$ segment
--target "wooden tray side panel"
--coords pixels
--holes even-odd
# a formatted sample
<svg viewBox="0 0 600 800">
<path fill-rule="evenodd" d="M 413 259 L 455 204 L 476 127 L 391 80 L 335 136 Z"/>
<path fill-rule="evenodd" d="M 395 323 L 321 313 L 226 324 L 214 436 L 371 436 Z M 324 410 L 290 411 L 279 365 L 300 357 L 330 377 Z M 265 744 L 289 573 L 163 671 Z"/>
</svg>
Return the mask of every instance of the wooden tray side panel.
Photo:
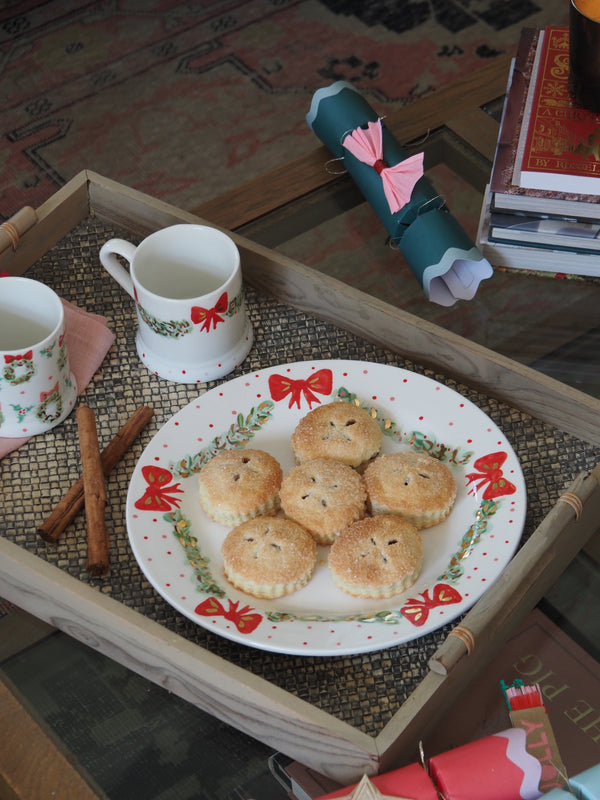
<svg viewBox="0 0 600 800">
<path fill-rule="evenodd" d="M 89 184 L 89 201 L 91 213 L 108 224 L 119 228 L 125 228 L 133 235 L 143 237 L 161 228 L 180 223 L 191 223 L 215 226 L 211 223 L 169 204 L 156 199 L 92 172 L 88 172 Z"/>
</svg>

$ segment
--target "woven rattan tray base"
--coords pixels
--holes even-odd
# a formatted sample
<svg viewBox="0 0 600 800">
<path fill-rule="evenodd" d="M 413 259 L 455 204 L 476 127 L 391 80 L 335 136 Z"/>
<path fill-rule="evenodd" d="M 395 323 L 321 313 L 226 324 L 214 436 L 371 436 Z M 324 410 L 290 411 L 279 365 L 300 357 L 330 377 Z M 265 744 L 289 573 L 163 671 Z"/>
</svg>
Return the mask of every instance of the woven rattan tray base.
<svg viewBox="0 0 600 800">
<path fill-rule="evenodd" d="M 112 229 L 94 220 L 83 224 L 26 273 L 47 282 L 63 297 L 84 309 L 105 315 L 117 340 L 83 399 L 96 412 L 101 447 L 107 445 L 115 430 L 141 404 L 153 406 L 155 416 L 151 426 L 108 480 L 112 571 L 107 578 L 92 578 L 86 571 L 85 515 L 81 515 L 56 544 L 47 544 L 36 534 L 36 527 L 80 472 L 76 423 L 73 415 L 57 430 L 33 440 L 0 464 L 4 498 L 4 534 L 51 563 L 181 635 L 372 735 L 379 733 L 425 675 L 429 658 L 448 634 L 448 627 L 408 644 L 380 652 L 344 657 L 288 657 L 238 645 L 204 630 L 171 608 L 149 585 L 133 557 L 128 542 L 123 510 L 131 471 L 149 436 L 183 406 L 214 383 L 197 388 L 170 383 L 154 376 L 139 362 L 134 341 L 136 322 L 134 306 L 98 263 L 98 248 L 112 235 L 129 236 L 126 231 Z M 452 382 L 454 387 L 484 410 L 508 437 L 522 463 L 528 491 L 527 535 L 538 525 L 562 491 L 584 469 L 593 467 L 600 455 L 597 449 L 469 388 Z M 248 309 L 256 334 L 254 349 L 236 374 L 290 361 L 337 358 L 375 361 L 423 372 L 420 368 L 353 335 L 249 289 L 247 293 Z M 432 378 L 449 383 L 446 377 L 427 371 Z"/>
<path fill-rule="evenodd" d="M 420 733 L 493 653 L 490 642 L 468 666 L 454 671 L 449 684 L 432 677 L 428 662 L 448 636 L 449 626 L 407 644 L 373 653 L 334 657 L 287 656 L 240 645 L 211 633 L 179 614 L 156 593 L 140 571 L 128 544 L 124 508 L 130 476 L 146 443 L 173 414 L 213 384 L 192 387 L 167 382 L 149 373 L 137 358 L 134 339 L 137 322 L 133 303 L 99 265 L 98 252 L 103 241 L 117 235 L 137 242 L 146 231 L 190 217 L 89 173 L 78 179 L 43 214 L 24 245 L 25 255 L 6 254 L 1 266 L 44 281 L 77 307 L 106 316 L 116 341 L 81 399 L 95 411 L 101 448 L 105 446 L 140 404 L 154 408 L 154 418 L 107 480 L 111 567 L 108 577 L 95 579 L 86 570 L 85 515 L 81 514 L 54 545 L 44 542 L 37 533 L 37 527 L 81 472 L 75 415 L 42 437 L 36 437 L 0 462 L 0 480 L 3 510 L 0 537 L 36 559 L 14 557 L 13 567 L 4 570 L 0 594 L 109 654 L 237 726 L 343 782 L 391 765 L 409 751 L 414 758 Z M 246 285 L 247 308 L 255 331 L 255 345 L 236 375 L 291 361 L 342 358 L 377 362 L 421 372 L 453 387 L 481 408 L 508 437 L 522 465 L 529 499 L 524 541 L 535 533 L 567 486 L 598 463 L 600 450 L 595 437 L 580 436 L 552 424 L 566 403 L 579 404 L 578 431 L 594 430 L 595 402 L 580 395 L 566 398 L 561 389 L 544 386 L 536 395 L 537 379 L 483 351 L 475 353 L 462 341 L 423 327 L 384 306 L 376 307 L 349 290 L 347 296 L 335 286 L 273 253 L 240 241 Z M 453 374 L 460 374 L 463 364 L 484 379 L 491 366 L 507 376 L 501 387 L 509 392 L 518 380 L 525 407 L 538 406 L 549 412 L 535 417 L 464 382 L 399 356 L 399 345 L 384 347 L 371 342 L 396 342 L 407 335 L 405 353 L 421 349 L 424 363 L 443 363 L 438 354 L 446 350 Z M 309 303 L 330 304 L 337 326 L 306 312 L 292 299 L 310 285 Z M 363 338 L 350 331 L 356 308 L 373 319 L 376 336 Z M 414 692 L 427 683 L 427 701 L 414 711 Z M 529 590 L 521 592 L 523 616 L 537 599 Z M 578 547 L 550 569 L 544 561 L 543 573 L 557 574 Z M 124 643 L 124 637 L 137 637 L 138 629 L 145 652 Z M 90 216 L 88 191 L 103 213 Z M 506 619 L 498 629 L 500 637 L 511 629 Z M 68 235 L 55 242 L 56 225 Z M 348 325 L 338 309 L 349 307 Z M 108 633 L 103 626 L 105 615 L 111 618 Z M 275 297 L 262 290 L 266 280 Z M 95 621 L 102 631 L 85 629 Z M 51 571 L 36 568 L 35 564 L 51 565 Z M 100 595 L 119 605 L 102 604 Z M 539 578 L 525 581 L 537 589 Z M 221 684 L 219 671 L 228 673 Z"/>
</svg>

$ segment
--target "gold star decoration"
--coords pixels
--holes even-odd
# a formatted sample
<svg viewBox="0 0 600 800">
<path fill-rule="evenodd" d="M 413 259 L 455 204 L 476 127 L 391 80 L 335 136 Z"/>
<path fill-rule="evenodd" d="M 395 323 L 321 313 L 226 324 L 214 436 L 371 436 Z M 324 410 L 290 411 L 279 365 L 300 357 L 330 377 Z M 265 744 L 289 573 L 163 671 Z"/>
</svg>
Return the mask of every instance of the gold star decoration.
<svg viewBox="0 0 600 800">
<path fill-rule="evenodd" d="M 407 798 L 387 795 L 383 795 L 365 774 L 360 782 L 356 786 L 353 791 L 349 796 L 339 799 L 342 800 L 410 800 Z"/>
</svg>

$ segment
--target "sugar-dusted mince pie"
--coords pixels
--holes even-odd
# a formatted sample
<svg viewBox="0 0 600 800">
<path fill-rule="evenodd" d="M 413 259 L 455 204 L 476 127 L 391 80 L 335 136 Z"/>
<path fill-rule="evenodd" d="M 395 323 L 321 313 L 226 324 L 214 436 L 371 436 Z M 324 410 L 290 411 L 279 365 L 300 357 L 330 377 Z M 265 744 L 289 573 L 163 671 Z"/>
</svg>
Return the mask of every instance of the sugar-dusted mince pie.
<svg viewBox="0 0 600 800">
<path fill-rule="evenodd" d="M 367 411 L 353 404 L 340 401 L 315 407 L 300 420 L 291 437 L 292 445 L 296 461 L 301 464 L 316 458 L 331 458 L 355 468 L 363 468 L 380 450 L 382 442 L 382 433 L 378 423 Z"/>
<path fill-rule="evenodd" d="M 396 514 L 410 521 L 420 529 L 429 527 L 438 523 L 446 518 L 454 505 L 457 489 L 455 479 L 449 467 L 440 461 L 426 454 L 411 452 L 398 452 L 378 456 L 366 469 L 364 477 L 368 498 L 368 506 L 373 514 Z"/>
<path fill-rule="evenodd" d="M 388 515 L 379 515 L 374 517 L 368 517 L 352 524 L 340 533 L 330 549 L 328 563 L 333 580 L 339 588 L 354 596 L 369 598 L 386 598 L 404 591 L 414 583 L 421 571 L 423 551 L 421 535 L 414 525 L 398 516 Z"/>
<path fill-rule="evenodd" d="M 221 549 L 225 576 L 231 584 L 242 591 L 259 598 L 277 598 L 302 588 L 311 578 L 317 562 L 317 546 L 312 536 L 294 521 L 280 517 L 267 516 L 254 518 L 237 526 L 226 536 Z"/>
<path fill-rule="evenodd" d="M 203 466 L 198 477 L 199 496 L 202 507 L 211 518 L 220 523 L 231 526 L 235 525 L 259 515 L 275 514 L 279 506 L 279 490 L 282 478 L 282 470 L 278 461 L 272 456 L 264 451 L 250 448 L 228 450 L 218 453 Z"/>
<path fill-rule="evenodd" d="M 320 545 L 331 544 L 341 530 L 351 523 L 363 517 L 365 513 L 366 494 L 362 478 L 356 470 L 338 461 L 327 458 L 319 458 L 297 466 L 284 476 L 280 490 L 281 508 L 286 515 L 306 528 Z"/>
</svg>

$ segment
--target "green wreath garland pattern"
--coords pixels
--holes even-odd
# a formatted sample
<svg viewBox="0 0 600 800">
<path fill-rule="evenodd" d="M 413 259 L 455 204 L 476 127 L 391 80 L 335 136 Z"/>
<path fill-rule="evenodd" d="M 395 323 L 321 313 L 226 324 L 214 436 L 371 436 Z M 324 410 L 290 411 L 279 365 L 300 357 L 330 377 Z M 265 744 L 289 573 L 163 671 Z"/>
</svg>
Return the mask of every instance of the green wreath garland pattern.
<svg viewBox="0 0 600 800">
<path fill-rule="evenodd" d="M 141 318 L 154 333 L 168 338 L 179 339 L 190 333 L 194 330 L 194 324 L 188 319 L 164 321 L 159 319 L 151 314 L 139 304 L 136 304 Z M 243 302 L 243 288 L 237 295 L 230 300 L 227 311 L 224 313 L 230 317 L 237 313 Z"/>
</svg>

